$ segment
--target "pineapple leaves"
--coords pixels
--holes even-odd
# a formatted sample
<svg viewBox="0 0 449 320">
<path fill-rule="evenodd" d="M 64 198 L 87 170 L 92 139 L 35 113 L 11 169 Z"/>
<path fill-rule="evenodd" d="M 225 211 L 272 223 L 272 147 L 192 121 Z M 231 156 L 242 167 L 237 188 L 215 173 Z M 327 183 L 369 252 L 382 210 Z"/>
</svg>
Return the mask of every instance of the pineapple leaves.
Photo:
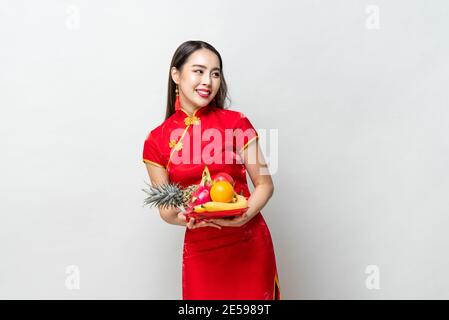
<svg viewBox="0 0 449 320">
<path fill-rule="evenodd" d="M 143 206 L 148 205 L 152 207 L 164 208 L 175 207 L 180 208 L 183 212 L 185 207 L 190 201 L 193 193 L 196 189 L 196 186 L 191 186 L 184 189 L 180 184 L 176 183 L 161 184 L 156 186 L 152 186 L 146 182 L 144 183 L 150 188 L 146 189 L 142 189 L 147 195 L 143 202 Z"/>
</svg>

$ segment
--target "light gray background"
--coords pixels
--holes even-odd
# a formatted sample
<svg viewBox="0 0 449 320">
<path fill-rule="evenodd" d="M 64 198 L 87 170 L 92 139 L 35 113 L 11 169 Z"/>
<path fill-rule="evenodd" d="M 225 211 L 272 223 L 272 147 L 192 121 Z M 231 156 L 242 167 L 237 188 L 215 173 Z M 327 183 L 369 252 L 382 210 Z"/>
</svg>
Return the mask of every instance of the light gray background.
<svg viewBox="0 0 449 320">
<path fill-rule="evenodd" d="M 244 112 L 258 129 L 279 129 L 278 168 L 273 174 L 275 194 L 262 212 L 273 236 L 283 299 L 382 299 L 449 298 L 448 219 L 449 160 L 448 57 L 449 2 L 445 1 L 314 0 L 290 1 L 10 1 L 0 0 L 0 66 L 1 146 L 0 298 L 57 299 L 181 299 L 183 228 L 163 223 L 156 210 L 142 207 L 144 181 L 150 181 L 141 158 L 144 139 L 151 129 L 163 122 L 169 63 L 176 47 L 186 40 L 205 40 L 222 53 L 233 109 Z M 380 288 L 368 290 L 366 267 L 372 265 L 379 266 Z M 68 265 L 80 268 L 80 289 L 66 287 Z M 379 8 L 379 29 L 372 29 L 370 4 Z"/>
</svg>

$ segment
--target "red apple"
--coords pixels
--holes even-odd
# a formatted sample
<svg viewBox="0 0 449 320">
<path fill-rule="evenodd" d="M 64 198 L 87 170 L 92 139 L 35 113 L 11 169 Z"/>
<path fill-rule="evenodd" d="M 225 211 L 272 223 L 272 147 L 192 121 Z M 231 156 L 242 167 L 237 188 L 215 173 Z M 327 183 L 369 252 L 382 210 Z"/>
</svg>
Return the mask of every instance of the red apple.
<svg viewBox="0 0 449 320">
<path fill-rule="evenodd" d="M 235 184 L 235 182 L 231 175 L 225 172 L 218 172 L 214 177 L 213 181 L 214 183 L 220 181 L 226 181 L 230 183 L 233 187 Z"/>
</svg>

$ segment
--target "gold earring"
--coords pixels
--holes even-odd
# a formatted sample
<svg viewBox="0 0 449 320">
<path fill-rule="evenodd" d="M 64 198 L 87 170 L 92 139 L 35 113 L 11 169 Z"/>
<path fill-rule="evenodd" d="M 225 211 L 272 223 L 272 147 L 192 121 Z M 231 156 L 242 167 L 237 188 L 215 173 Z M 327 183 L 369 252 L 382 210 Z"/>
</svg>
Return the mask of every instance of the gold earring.
<svg viewBox="0 0 449 320">
<path fill-rule="evenodd" d="M 176 85 L 176 88 L 175 91 L 177 97 L 179 95 L 178 86 L 179 85 Z"/>
</svg>

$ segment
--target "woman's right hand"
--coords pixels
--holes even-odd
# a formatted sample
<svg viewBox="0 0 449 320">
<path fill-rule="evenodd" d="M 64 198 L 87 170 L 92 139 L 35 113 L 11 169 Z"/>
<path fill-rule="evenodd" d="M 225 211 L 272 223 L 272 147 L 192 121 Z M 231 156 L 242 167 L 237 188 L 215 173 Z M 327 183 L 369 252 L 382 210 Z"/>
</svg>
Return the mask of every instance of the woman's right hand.
<svg viewBox="0 0 449 320">
<path fill-rule="evenodd" d="M 211 222 L 205 221 L 206 220 L 196 222 L 195 218 L 190 218 L 188 222 L 185 214 L 181 212 L 179 212 L 178 215 L 178 219 L 181 221 L 183 221 L 185 226 L 190 229 L 195 229 L 201 227 L 214 227 L 219 229 L 223 229 L 218 225 Z"/>
</svg>

